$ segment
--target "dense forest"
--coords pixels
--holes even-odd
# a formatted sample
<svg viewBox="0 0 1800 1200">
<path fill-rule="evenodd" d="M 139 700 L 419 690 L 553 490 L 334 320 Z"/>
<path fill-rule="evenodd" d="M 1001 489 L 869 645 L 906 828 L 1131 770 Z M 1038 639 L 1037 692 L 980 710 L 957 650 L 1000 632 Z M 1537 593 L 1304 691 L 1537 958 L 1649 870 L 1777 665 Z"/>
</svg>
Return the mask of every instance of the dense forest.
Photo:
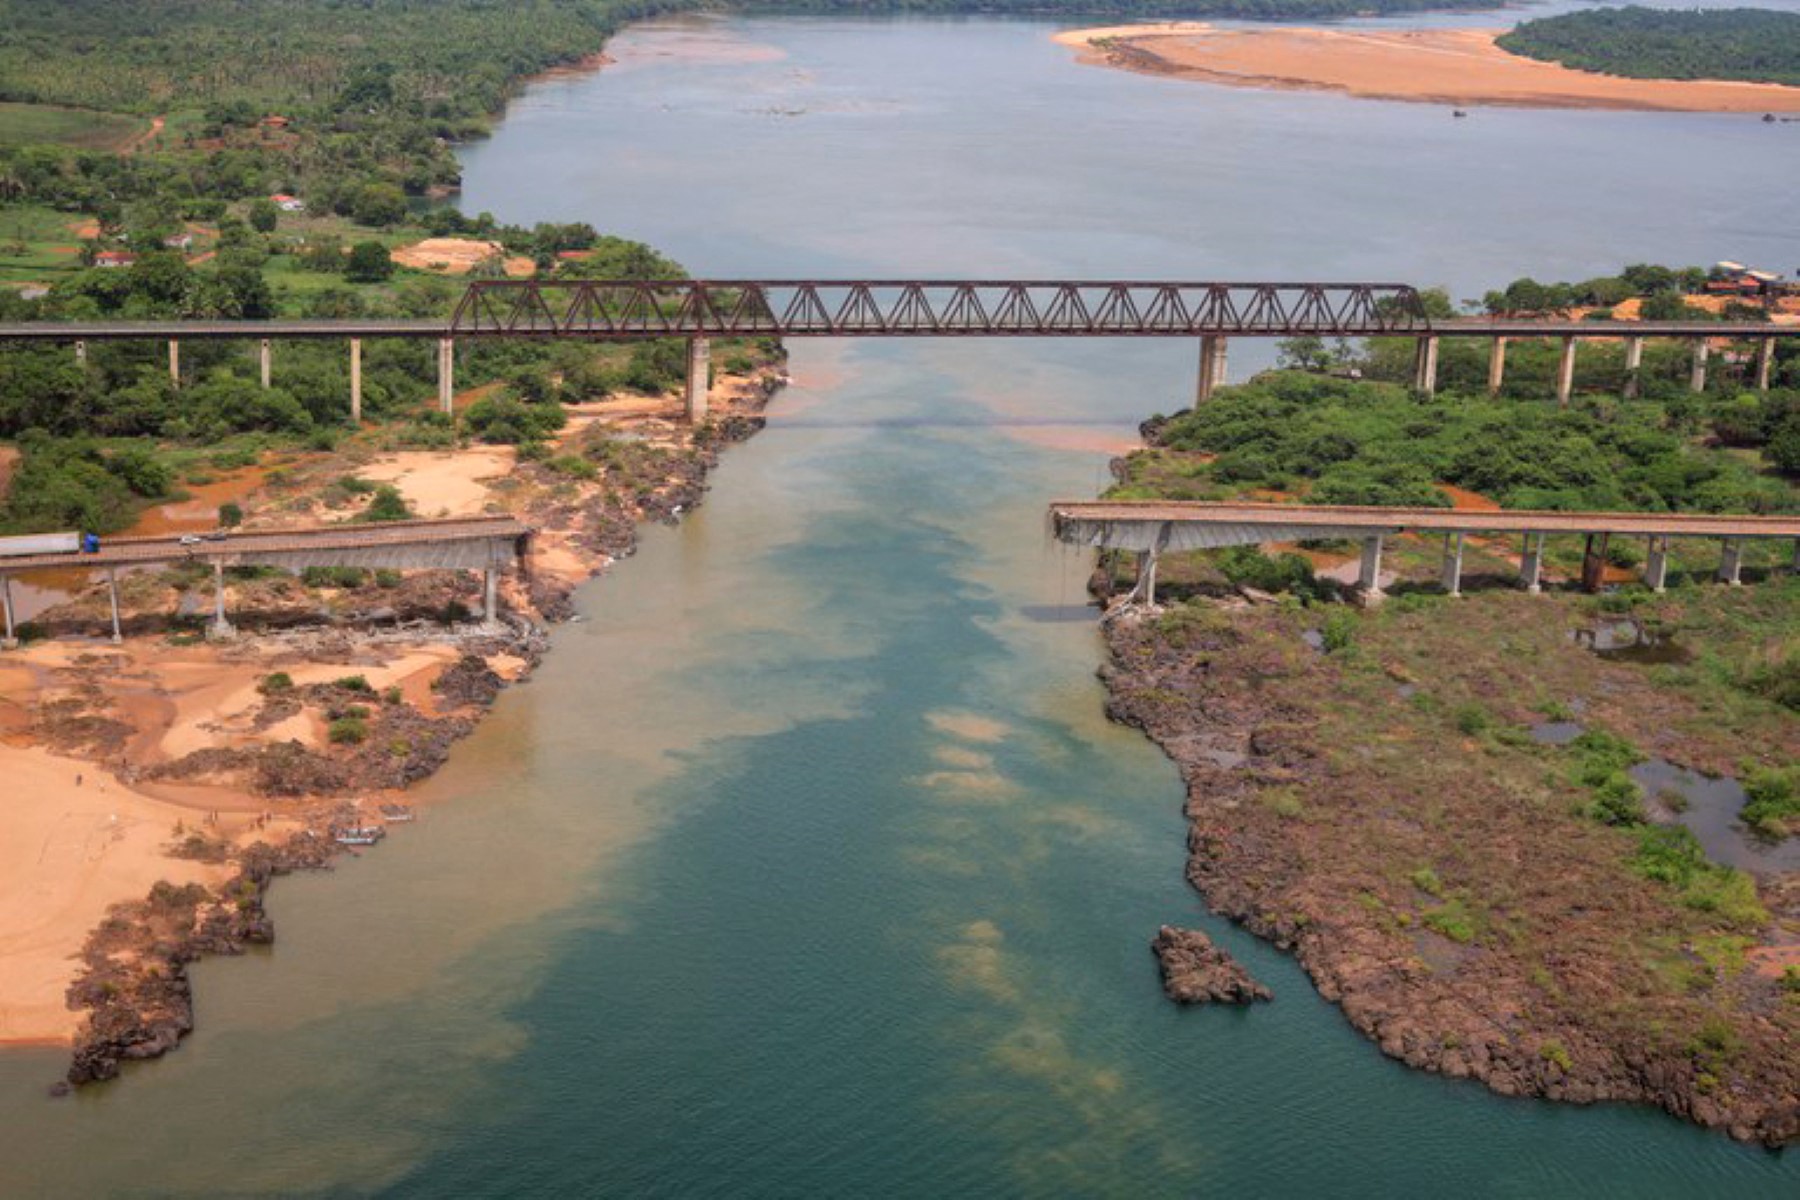
<svg viewBox="0 0 1800 1200">
<path fill-rule="evenodd" d="M 1346 17 L 1437 10 L 1493 8 L 1492 0 L 742 0 L 735 7 L 761 13 L 846 13 L 857 14 L 914 13 L 1123 18 L 1220 18 L 1254 20 L 1285 20 Z"/>
<path fill-rule="evenodd" d="M 1702 11 L 1669 11 L 1632 7 L 1591 10 L 1524 22 L 1498 39 L 1498 45 L 1511 52 L 1580 69 L 1636 78 L 1715 79 L 1766 82 L 1800 86 L 1800 14 L 1749 8 Z"/>
</svg>

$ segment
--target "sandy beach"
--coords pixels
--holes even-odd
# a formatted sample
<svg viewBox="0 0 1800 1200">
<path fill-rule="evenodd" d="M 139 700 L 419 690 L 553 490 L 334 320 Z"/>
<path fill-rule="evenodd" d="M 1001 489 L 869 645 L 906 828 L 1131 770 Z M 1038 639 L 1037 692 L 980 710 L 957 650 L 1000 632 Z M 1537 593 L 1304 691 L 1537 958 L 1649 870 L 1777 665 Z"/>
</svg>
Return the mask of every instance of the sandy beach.
<svg viewBox="0 0 1800 1200">
<path fill-rule="evenodd" d="M 1510 54 L 1494 43 L 1502 30 L 1351 30 L 1307 28 L 1219 29 L 1202 23 L 1180 22 L 1091 28 L 1057 33 L 1054 40 L 1077 50 L 1079 62 L 1232 86 L 1281 90 L 1326 90 L 1363 98 L 1449 105 L 1742 113 L 1800 112 L 1800 88 L 1726 81 L 1637 80 L 1585 72 Z"/>
</svg>

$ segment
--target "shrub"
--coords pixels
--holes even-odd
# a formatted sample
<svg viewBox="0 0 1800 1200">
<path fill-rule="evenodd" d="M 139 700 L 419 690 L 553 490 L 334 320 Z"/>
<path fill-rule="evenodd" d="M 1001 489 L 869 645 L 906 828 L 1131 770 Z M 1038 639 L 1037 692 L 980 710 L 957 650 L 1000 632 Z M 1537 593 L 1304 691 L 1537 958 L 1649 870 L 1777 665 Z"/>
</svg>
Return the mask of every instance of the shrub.
<svg viewBox="0 0 1800 1200">
<path fill-rule="evenodd" d="M 349 589 L 361 587 L 367 577 L 367 571 L 363 568 L 344 566 L 311 566 L 303 569 L 301 573 L 302 583 L 309 587 L 331 587 Z"/>
<path fill-rule="evenodd" d="M 266 696 L 280 695 L 292 691 L 294 686 L 291 676 L 285 672 L 274 672 L 262 678 L 257 685 L 258 692 Z"/>
<path fill-rule="evenodd" d="M 329 741 L 333 744 L 360 744 L 366 739 L 368 731 L 366 722 L 362 717 L 346 716 L 331 722 L 328 728 Z"/>
<path fill-rule="evenodd" d="M 1780 838 L 1788 835 L 1794 822 L 1800 817 L 1800 767 L 1785 768 L 1762 768 L 1752 771 L 1743 781 L 1747 800 L 1740 813 L 1742 820 L 1759 834 L 1769 838 Z"/>
<path fill-rule="evenodd" d="M 1461 898 L 1454 898 L 1441 905 L 1426 912 L 1423 916 L 1424 924 L 1452 941 L 1462 944 L 1467 944 L 1473 941 L 1478 932 L 1476 919 Z"/>
<path fill-rule="evenodd" d="M 233 528 L 242 524 L 244 514 L 240 505 L 229 502 L 220 506 L 218 512 L 218 525 L 222 528 Z"/>
<path fill-rule="evenodd" d="M 1323 594 L 1309 561 L 1301 555 L 1290 553 L 1273 556 L 1266 555 L 1256 546 L 1231 547 L 1219 553 L 1217 567 L 1231 583 L 1267 592 L 1287 592 L 1303 598 L 1312 598 Z"/>
<path fill-rule="evenodd" d="M 333 686 L 343 690 L 369 694 L 373 694 L 374 689 L 363 675 L 358 674 L 338 678 L 333 682 Z"/>
<path fill-rule="evenodd" d="M 485 397 L 470 406 L 463 414 L 463 424 L 471 436 L 480 441 L 491 444 L 515 444 L 542 440 L 563 427 L 567 415 L 559 403 L 527 404 L 507 395 Z"/>
<path fill-rule="evenodd" d="M 367 523 L 406 520 L 413 518 L 414 514 L 397 488 L 389 484 L 384 484 L 377 487 L 367 507 L 356 520 Z"/>
</svg>

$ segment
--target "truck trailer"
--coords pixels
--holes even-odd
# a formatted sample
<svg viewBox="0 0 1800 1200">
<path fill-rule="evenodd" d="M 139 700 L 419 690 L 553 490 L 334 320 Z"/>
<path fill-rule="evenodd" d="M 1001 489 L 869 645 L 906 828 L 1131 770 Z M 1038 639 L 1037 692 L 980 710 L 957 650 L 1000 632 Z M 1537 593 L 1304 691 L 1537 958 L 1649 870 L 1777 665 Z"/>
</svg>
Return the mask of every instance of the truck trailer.
<svg viewBox="0 0 1800 1200">
<path fill-rule="evenodd" d="M 84 542 L 82 534 L 78 532 L 58 532 L 41 534 L 16 536 L 0 538 L 0 558 L 31 556 L 66 553 L 77 553 L 83 550 Z"/>
</svg>

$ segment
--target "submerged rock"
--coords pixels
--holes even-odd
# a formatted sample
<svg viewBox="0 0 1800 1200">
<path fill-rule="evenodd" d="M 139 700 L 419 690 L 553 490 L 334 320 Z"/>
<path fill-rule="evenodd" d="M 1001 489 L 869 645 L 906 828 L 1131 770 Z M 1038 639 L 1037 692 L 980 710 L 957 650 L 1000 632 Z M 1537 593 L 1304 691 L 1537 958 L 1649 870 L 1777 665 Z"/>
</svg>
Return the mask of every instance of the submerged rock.
<svg viewBox="0 0 1800 1200">
<path fill-rule="evenodd" d="M 1163 925 L 1151 946 L 1161 965 L 1165 993 L 1175 1002 L 1183 1004 L 1221 1003 L 1242 1004 L 1272 1000 L 1272 993 L 1222 950 L 1214 946 L 1204 933 Z"/>
</svg>

